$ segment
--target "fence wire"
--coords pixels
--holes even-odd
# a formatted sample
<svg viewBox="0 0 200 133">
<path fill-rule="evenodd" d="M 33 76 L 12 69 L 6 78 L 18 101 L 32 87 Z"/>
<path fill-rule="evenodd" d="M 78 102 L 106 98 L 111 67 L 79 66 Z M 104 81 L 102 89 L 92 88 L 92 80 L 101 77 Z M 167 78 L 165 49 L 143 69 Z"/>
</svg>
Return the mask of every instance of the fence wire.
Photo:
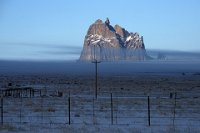
<svg viewBox="0 0 200 133">
<path fill-rule="evenodd" d="M 200 126 L 200 107 L 199 109 L 200 102 L 200 98 L 194 97 L 181 97 L 182 95 L 177 94 L 177 96 L 173 95 L 173 97 L 167 96 L 149 96 L 149 103 L 148 100 L 148 96 L 144 95 L 136 96 L 129 96 L 121 95 L 118 93 L 114 93 L 104 92 L 104 95 L 100 95 L 96 98 L 90 95 L 83 95 L 67 94 L 61 97 L 45 96 L 40 97 L 40 96 L 28 98 L 22 97 L 21 98 L 5 97 L 1 99 L 1 124 L 27 124 L 36 125 L 40 124 L 51 125 L 76 124 L 99 125 L 132 125 L 139 126 L 137 125 L 159 126 L 168 126 L 172 125 L 177 126 L 185 126 L 189 125 L 196 126 Z"/>
</svg>

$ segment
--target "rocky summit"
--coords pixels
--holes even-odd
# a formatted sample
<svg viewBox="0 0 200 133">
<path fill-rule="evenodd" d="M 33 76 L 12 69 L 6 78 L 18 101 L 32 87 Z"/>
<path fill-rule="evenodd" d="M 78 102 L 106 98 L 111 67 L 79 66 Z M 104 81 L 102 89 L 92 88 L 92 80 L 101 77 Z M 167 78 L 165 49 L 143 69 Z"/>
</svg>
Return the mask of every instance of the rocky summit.
<svg viewBox="0 0 200 133">
<path fill-rule="evenodd" d="M 85 37 L 83 49 L 80 56 L 80 60 L 83 61 L 92 61 L 96 60 L 101 61 L 109 61 L 128 60 L 144 60 L 148 58 L 147 54 L 146 53 L 143 37 L 141 36 L 137 33 L 129 32 L 117 24 L 113 27 L 110 23 L 109 19 L 107 18 L 105 22 L 99 19 L 94 23 L 90 26 Z"/>
</svg>

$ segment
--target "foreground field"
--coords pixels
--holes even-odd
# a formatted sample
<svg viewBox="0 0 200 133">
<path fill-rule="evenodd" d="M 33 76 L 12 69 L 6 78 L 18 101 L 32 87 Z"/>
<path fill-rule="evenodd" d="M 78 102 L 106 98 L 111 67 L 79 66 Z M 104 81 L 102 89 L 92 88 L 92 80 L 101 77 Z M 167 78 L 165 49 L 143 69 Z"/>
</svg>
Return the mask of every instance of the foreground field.
<svg viewBox="0 0 200 133">
<path fill-rule="evenodd" d="M 42 132 L 58 133 L 71 132 L 121 132 L 144 133 L 152 132 L 171 133 L 196 133 L 200 132 L 200 78 L 199 73 L 138 73 L 127 76 L 125 75 L 117 75 L 117 74 L 110 76 L 107 75 L 98 77 L 97 92 L 95 88 L 95 77 L 91 75 L 69 75 L 65 74 L 41 75 L 1 75 L 1 94 L 3 98 L 0 106 L 4 108 L 1 114 L 1 121 L 0 132 L 4 133 L 11 132 Z M 5 91 L 9 89 L 11 91 Z"/>
</svg>

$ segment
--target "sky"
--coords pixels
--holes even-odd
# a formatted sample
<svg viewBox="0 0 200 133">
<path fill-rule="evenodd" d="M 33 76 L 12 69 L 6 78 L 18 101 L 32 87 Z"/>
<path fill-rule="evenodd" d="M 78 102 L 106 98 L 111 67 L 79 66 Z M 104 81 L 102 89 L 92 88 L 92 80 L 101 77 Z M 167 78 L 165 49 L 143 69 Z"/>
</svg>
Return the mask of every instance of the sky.
<svg viewBox="0 0 200 133">
<path fill-rule="evenodd" d="M 110 19 L 111 25 L 119 24 L 120 25 L 129 31 L 133 32 L 137 32 L 144 37 L 145 46 L 147 50 L 150 49 L 184 51 L 191 51 L 200 52 L 200 0 L 125 0 L 121 1 L 111 0 L 100 0 L 96 1 L 92 0 L 0 0 L 0 59 L 3 60 L 71 60 L 78 59 L 83 45 L 84 38 L 89 27 L 93 23 L 98 19 L 102 19 L 104 22 L 107 17 Z"/>
</svg>

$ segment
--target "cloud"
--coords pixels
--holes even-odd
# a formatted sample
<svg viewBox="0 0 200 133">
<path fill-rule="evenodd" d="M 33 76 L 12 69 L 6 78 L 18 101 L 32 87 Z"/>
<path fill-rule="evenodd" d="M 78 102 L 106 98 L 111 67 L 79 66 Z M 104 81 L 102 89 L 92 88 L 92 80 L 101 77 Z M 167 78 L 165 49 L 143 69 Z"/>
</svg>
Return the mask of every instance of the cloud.
<svg viewBox="0 0 200 133">
<path fill-rule="evenodd" d="M 83 47 L 77 46 L 76 46 L 68 44 L 46 44 L 42 43 L 44 44 L 34 43 L 10 43 L 6 42 L 8 43 L 0 43 L 1 46 L 6 46 L 7 49 L 9 45 L 9 48 L 13 47 L 17 48 L 15 47 L 20 47 L 20 49 L 21 49 L 25 48 L 23 49 L 29 48 L 34 50 L 32 51 L 39 51 L 39 53 L 54 54 L 80 54 L 80 52 L 82 48 Z"/>
<path fill-rule="evenodd" d="M 159 53 L 160 54 L 161 54 L 166 56 L 168 60 L 189 60 L 187 61 L 193 60 L 200 61 L 200 52 L 192 52 L 180 51 L 164 50 L 154 50 L 148 49 L 147 52 L 147 54 L 151 56 L 152 57 L 157 58 Z"/>
<path fill-rule="evenodd" d="M 46 59 L 52 59 L 56 60 L 67 59 L 71 60 L 72 59 L 78 59 L 80 55 L 81 51 L 82 48 L 78 46 L 75 46 L 67 44 L 47 44 L 29 43 L 0 43 L 0 59 L 39 59 L 37 60 Z"/>
<path fill-rule="evenodd" d="M 43 54 L 56 55 L 80 55 L 80 51 L 39 51 L 39 53 Z"/>
<path fill-rule="evenodd" d="M 17 42 L 19 43 L 9 42 L 0 42 L 0 45 L 4 45 L 17 46 L 33 47 L 37 47 L 40 48 L 38 47 L 47 48 L 56 48 L 61 49 L 65 48 L 63 49 L 69 49 L 67 48 L 72 49 L 81 49 L 82 47 L 69 44 L 60 44 L 54 43 L 56 44 L 48 43 L 50 44 L 46 43 L 29 43 L 19 42 L 21 43 Z"/>
</svg>

